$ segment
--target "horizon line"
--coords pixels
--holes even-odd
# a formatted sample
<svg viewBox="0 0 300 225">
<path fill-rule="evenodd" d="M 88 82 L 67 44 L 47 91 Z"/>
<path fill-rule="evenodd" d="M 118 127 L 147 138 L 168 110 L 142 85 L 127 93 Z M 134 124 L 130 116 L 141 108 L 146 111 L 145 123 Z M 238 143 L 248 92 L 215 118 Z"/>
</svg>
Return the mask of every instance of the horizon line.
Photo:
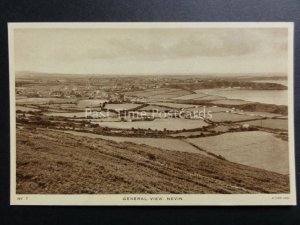
<svg viewBox="0 0 300 225">
<path fill-rule="evenodd" d="M 203 76 L 208 75 L 206 76 L 213 75 L 222 75 L 233 76 L 240 75 L 240 76 L 249 74 L 254 75 L 275 75 L 275 74 L 284 76 L 288 76 L 288 72 L 235 72 L 231 73 L 225 72 L 224 73 L 218 72 L 213 73 L 213 72 L 190 73 L 169 73 L 155 74 L 151 73 L 147 74 L 145 73 L 125 74 L 119 73 L 120 74 L 113 73 L 115 74 L 86 73 L 87 74 L 81 73 L 69 73 L 49 72 L 34 71 L 18 70 L 20 71 L 15 71 L 15 75 L 21 75 L 19 74 L 28 75 L 25 73 L 33 73 L 30 75 L 39 75 L 37 74 L 43 75 L 41 74 L 70 76 L 74 75 L 75 76 Z"/>
</svg>

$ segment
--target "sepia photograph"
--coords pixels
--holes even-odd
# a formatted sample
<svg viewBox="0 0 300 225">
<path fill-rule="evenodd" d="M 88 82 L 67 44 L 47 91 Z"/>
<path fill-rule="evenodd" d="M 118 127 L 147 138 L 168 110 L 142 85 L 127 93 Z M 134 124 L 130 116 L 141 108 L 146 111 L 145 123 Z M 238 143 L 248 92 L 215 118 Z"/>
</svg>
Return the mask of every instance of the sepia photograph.
<svg viewBox="0 0 300 225">
<path fill-rule="evenodd" d="M 295 182 L 293 73 L 293 23 L 241 23 L 12 23 L 8 24 L 9 36 L 11 167 L 11 205 L 17 205 L 296 205 Z"/>
</svg>

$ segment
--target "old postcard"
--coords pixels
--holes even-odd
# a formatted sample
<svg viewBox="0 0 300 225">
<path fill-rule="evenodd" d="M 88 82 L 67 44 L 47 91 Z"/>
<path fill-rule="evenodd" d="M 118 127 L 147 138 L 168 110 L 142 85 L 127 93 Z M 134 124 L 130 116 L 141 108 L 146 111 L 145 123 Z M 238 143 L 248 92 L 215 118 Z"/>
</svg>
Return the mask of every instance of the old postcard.
<svg viewBox="0 0 300 225">
<path fill-rule="evenodd" d="M 293 23 L 11 23 L 9 25 L 11 157 L 11 204 L 16 205 L 296 205 L 294 151 L 293 64 Z"/>
</svg>

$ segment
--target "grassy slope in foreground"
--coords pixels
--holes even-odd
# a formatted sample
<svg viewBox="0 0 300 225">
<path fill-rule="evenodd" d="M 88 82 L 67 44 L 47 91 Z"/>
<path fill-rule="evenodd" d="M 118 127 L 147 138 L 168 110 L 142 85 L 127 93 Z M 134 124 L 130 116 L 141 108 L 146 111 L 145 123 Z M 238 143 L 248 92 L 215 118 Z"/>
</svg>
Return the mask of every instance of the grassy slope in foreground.
<svg viewBox="0 0 300 225">
<path fill-rule="evenodd" d="M 283 193 L 289 192 L 289 185 L 288 176 L 229 162 L 224 160 L 214 159 L 198 154 L 163 150 L 149 146 L 130 143 L 118 143 L 111 141 L 81 137 L 42 129 L 34 130 L 25 128 L 17 130 L 17 194 L 51 194 L 55 193 L 62 194 L 96 193 L 100 194 L 129 193 L 151 193 L 155 194 L 164 193 Z"/>
</svg>

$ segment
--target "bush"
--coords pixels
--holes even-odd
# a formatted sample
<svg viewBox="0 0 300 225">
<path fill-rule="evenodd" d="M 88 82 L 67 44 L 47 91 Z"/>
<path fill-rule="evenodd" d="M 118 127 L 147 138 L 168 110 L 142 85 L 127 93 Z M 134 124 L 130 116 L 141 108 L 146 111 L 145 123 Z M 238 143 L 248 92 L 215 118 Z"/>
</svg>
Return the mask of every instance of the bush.
<svg viewBox="0 0 300 225">
<path fill-rule="evenodd" d="M 95 128 L 99 127 L 99 124 L 91 124 L 92 129 L 93 128 Z"/>
<path fill-rule="evenodd" d="M 154 154 L 150 153 L 148 153 L 148 158 L 151 160 L 155 160 L 156 158 Z"/>
</svg>

